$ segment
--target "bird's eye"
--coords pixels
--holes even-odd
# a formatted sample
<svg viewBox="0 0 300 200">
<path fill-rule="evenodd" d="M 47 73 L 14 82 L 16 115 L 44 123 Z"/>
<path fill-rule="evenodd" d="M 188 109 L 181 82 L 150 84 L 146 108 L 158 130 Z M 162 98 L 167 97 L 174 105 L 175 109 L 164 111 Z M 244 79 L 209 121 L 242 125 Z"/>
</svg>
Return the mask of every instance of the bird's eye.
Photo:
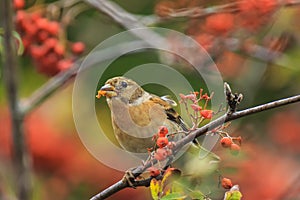
<svg viewBox="0 0 300 200">
<path fill-rule="evenodd" d="M 124 89 L 125 88 L 127 87 L 127 82 L 123 81 L 122 80 L 121 85 Z"/>
</svg>

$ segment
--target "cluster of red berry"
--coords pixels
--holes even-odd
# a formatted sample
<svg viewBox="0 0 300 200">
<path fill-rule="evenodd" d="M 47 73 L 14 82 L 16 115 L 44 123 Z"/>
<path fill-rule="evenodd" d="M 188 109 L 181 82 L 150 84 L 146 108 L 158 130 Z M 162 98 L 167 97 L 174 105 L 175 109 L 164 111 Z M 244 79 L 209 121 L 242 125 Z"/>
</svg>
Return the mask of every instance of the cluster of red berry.
<svg viewBox="0 0 300 200">
<path fill-rule="evenodd" d="M 183 103 L 186 107 L 187 103 L 187 100 L 189 100 L 193 103 L 189 106 L 196 112 L 193 114 L 197 115 L 193 117 L 196 119 L 198 116 L 198 111 L 203 119 L 210 119 L 212 118 L 214 113 L 213 110 L 206 109 L 208 103 L 212 98 L 213 95 L 209 96 L 208 95 L 207 93 L 203 94 L 203 89 L 200 89 L 200 92 L 194 92 L 188 95 L 180 94 L 180 99 L 181 97 L 180 103 Z M 201 101 L 204 100 L 205 102 L 203 107 L 199 105 L 200 100 Z"/>
<path fill-rule="evenodd" d="M 216 50 L 218 50 L 216 46 L 220 46 L 219 39 L 230 36 L 239 31 L 241 28 L 252 32 L 258 30 L 271 21 L 272 16 L 279 7 L 279 1 L 275 0 L 241 0 L 231 4 L 226 4 L 222 7 L 232 7 L 235 12 L 223 10 L 225 11 L 223 13 L 218 11 L 214 13 L 214 6 L 210 12 L 214 14 L 209 15 L 203 20 L 199 20 L 196 16 L 202 12 L 203 7 L 212 5 L 201 2 L 196 3 L 194 0 L 187 0 L 181 1 L 177 0 L 173 1 L 163 0 L 156 3 L 155 11 L 157 15 L 163 18 L 170 18 L 183 15 L 191 16 L 187 28 L 186 33 L 194 37 L 195 40 L 205 49 L 209 52 Z"/>
<path fill-rule="evenodd" d="M 163 126 L 162 125 L 159 129 L 158 133 L 154 135 L 152 139 L 156 141 L 156 146 L 159 147 L 155 150 L 154 154 L 154 158 L 159 161 L 165 160 L 168 156 L 172 154 L 172 149 L 174 146 L 174 142 L 169 141 L 168 136 L 167 138 L 168 131 L 167 127 Z M 148 150 L 151 152 L 152 150 L 152 148 Z"/>
<path fill-rule="evenodd" d="M 239 152 L 241 148 L 240 147 L 242 142 L 242 138 L 239 136 L 240 137 L 235 137 L 225 136 L 227 137 L 223 137 L 220 141 L 221 145 L 225 148 L 230 148 L 230 150 L 233 155 L 237 155 Z"/>
<path fill-rule="evenodd" d="M 24 0 L 14 0 L 14 8 L 17 9 L 15 20 L 17 30 L 21 37 L 25 50 L 25 54 L 30 56 L 35 64 L 36 67 L 39 72 L 47 75 L 52 76 L 58 73 L 71 67 L 73 63 L 75 58 L 80 54 L 84 52 L 85 47 L 84 43 L 80 42 L 72 43 L 67 41 L 63 32 L 64 31 L 59 22 L 50 20 L 42 15 L 42 13 L 38 11 L 30 12 L 23 10 L 25 4 Z"/>
</svg>

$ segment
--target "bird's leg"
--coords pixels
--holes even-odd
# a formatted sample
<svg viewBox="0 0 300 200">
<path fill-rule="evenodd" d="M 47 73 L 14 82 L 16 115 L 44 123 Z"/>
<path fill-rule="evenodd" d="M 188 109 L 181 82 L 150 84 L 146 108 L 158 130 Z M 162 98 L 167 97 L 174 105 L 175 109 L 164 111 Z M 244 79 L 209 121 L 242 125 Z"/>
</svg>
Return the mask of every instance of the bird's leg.
<svg viewBox="0 0 300 200">
<path fill-rule="evenodd" d="M 127 183 L 130 187 L 135 188 L 136 188 L 134 185 L 135 180 L 136 178 L 133 173 L 134 168 L 130 168 L 132 169 L 127 170 L 124 175 L 122 179 L 123 182 Z"/>
</svg>

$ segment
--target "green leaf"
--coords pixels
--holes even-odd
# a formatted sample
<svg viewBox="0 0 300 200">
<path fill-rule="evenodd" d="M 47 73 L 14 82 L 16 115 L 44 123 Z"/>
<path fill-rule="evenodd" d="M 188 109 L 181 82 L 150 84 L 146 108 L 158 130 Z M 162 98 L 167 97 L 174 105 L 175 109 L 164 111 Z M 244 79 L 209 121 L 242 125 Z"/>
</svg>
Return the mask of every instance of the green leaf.
<svg viewBox="0 0 300 200">
<path fill-rule="evenodd" d="M 19 55 L 19 56 L 23 54 L 24 50 L 24 47 L 21 37 L 18 32 L 14 31 L 12 32 L 13 34 L 13 36 L 16 40 L 17 38 L 18 44 L 17 54 Z M 2 45 L 3 37 L 2 37 L 4 33 L 4 29 L 2 28 L 0 28 L 0 54 L 3 54 L 3 47 Z"/>
<path fill-rule="evenodd" d="M 18 46 L 17 54 L 19 55 L 19 56 L 23 54 L 24 50 L 24 46 L 21 38 L 18 32 L 14 31 L 13 30 L 13 35 L 17 40 L 19 45 Z"/>
<path fill-rule="evenodd" d="M 181 193 L 170 193 L 166 195 L 161 198 L 161 200 L 177 200 L 186 198 L 186 195 L 184 195 Z"/>
</svg>

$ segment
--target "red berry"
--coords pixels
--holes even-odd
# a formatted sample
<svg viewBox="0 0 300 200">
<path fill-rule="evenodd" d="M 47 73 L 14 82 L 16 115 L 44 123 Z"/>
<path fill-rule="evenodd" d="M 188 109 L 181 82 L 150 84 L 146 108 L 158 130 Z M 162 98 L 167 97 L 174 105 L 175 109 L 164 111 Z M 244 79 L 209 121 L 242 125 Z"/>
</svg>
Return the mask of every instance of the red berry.
<svg viewBox="0 0 300 200">
<path fill-rule="evenodd" d="M 31 13 L 30 16 L 30 17 L 33 22 L 34 23 L 35 23 L 40 19 L 42 18 L 40 13 L 38 12 L 33 12 L 35 13 Z"/>
<path fill-rule="evenodd" d="M 210 98 L 207 94 L 206 92 L 205 94 L 201 96 L 201 98 L 206 100 L 210 100 Z"/>
<path fill-rule="evenodd" d="M 168 138 L 164 137 L 159 137 L 156 142 L 156 143 L 159 148 L 163 148 L 164 147 L 168 144 L 169 140 L 168 142 Z"/>
<path fill-rule="evenodd" d="M 58 39 L 54 38 L 49 38 L 44 41 L 44 45 L 48 47 L 50 49 L 56 48 L 54 47 L 59 43 Z"/>
<path fill-rule="evenodd" d="M 58 44 L 54 47 L 54 51 L 57 55 L 62 56 L 65 54 L 65 49 L 63 45 L 59 44 Z"/>
<path fill-rule="evenodd" d="M 25 1 L 23 0 L 14 0 L 13 3 L 15 9 L 18 10 L 23 9 L 25 5 Z"/>
<path fill-rule="evenodd" d="M 213 111 L 211 110 L 204 110 L 200 111 L 201 116 L 206 119 L 211 119 L 213 115 Z"/>
<path fill-rule="evenodd" d="M 163 148 L 158 148 L 160 149 L 157 149 L 154 155 L 154 158 L 159 161 L 165 160 L 167 158 L 168 154 L 167 155 L 167 150 Z"/>
<path fill-rule="evenodd" d="M 202 107 L 196 104 L 191 104 L 191 108 L 195 111 L 197 112 L 202 110 Z"/>
<path fill-rule="evenodd" d="M 165 126 L 161 126 L 159 129 L 159 137 L 165 137 L 168 133 L 168 128 Z"/>
<path fill-rule="evenodd" d="M 51 34 L 55 36 L 58 35 L 60 26 L 58 22 L 52 21 L 54 22 L 49 22 L 47 27 L 46 28 L 47 31 Z"/>
<path fill-rule="evenodd" d="M 27 49 L 28 49 L 31 43 L 31 41 L 29 37 L 25 35 L 26 36 L 22 37 L 22 42 L 26 52 L 27 54 Z"/>
<path fill-rule="evenodd" d="M 61 72 L 62 71 L 69 69 L 72 65 L 73 64 L 72 60 L 69 59 L 65 59 L 58 62 L 58 68 Z"/>
<path fill-rule="evenodd" d="M 85 44 L 82 42 L 77 42 L 73 44 L 71 50 L 72 48 L 72 52 L 77 55 L 78 55 L 84 52 L 85 48 Z"/>
<path fill-rule="evenodd" d="M 46 54 L 48 50 L 48 49 L 44 47 L 46 46 L 40 46 L 32 45 L 30 48 L 30 53 L 33 58 L 38 59 L 39 59 L 46 55 Z"/>
<path fill-rule="evenodd" d="M 225 189 L 230 189 L 233 185 L 231 180 L 227 178 L 223 178 L 221 182 L 222 187 Z"/>
<path fill-rule="evenodd" d="M 155 177 L 159 175 L 160 175 L 160 170 L 155 167 L 151 166 L 153 167 L 149 167 L 147 170 L 150 172 L 150 176 Z"/>
<path fill-rule="evenodd" d="M 28 15 L 27 14 L 25 11 L 21 10 L 19 11 L 17 11 L 16 14 L 16 18 L 15 18 L 17 25 L 21 25 L 21 27 L 23 23 L 26 19 L 27 20 Z"/>
<path fill-rule="evenodd" d="M 240 151 L 240 146 L 234 143 L 232 145 L 231 143 L 230 149 L 232 154 L 234 155 L 238 155 Z"/>
<path fill-rule="evenodd" d="M 231 147 L 231 146 L 233 143 L 231 138 L 229 137 L 223 137 L 220 141 L 221 145 L 225 148 L 227 148 Z"/>
<path fill-rule="evenodd" d="M 44 30 L 40 30 L 37 35 L 37 37 L 38 41 L 42 42 L 46 40 L 49 36 L 49 33 L 48 32 Z"/>
<path fill-rule="evenodd" d="M 48 30 L 47 29 L 47 28 L 49 24 L 49 23 L 48 19 L 44 18 L 41 18 L 36 21 L 36 26 L 40 29 Z"/>
<path fill-rule="evenodd" d="M 24 22 L 23 25 L 24 27 L 24 31 L 31 37 L 35 37 L 38 32 L 38 28 L 33 24 L 29 22 Z"/>
<path fill-rule="evenodd" d="M 227 34 L 234 26 L 234 15 L 229 13 L 219 13 L 217 14 L 213 14 L 206 18 L 206 29 L 215 34 Z"/>
</svg>

